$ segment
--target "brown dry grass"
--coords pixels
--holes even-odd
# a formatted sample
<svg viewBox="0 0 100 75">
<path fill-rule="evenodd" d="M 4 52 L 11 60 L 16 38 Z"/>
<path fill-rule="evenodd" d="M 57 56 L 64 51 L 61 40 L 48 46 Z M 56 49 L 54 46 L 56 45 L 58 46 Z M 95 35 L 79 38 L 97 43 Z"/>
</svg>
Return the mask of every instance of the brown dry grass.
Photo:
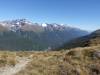
<svg viewBox="0 0 100 75">
<path fill-rule="evenodd" d="M 13 66 L 17 63 L 16 58 L 16 53 L 14 52 L 2 51 L 0 51 L 0 67 L 3 67 L 9 65 L 9 66 Z"/>
<path fill-rule="evenodd" d="M 69 50 L 63 51 L 65 50 L 60 51 L 56 51 L 40 52 L 31 52 L 32 56 L 32 62 L 29 63 L 25 69 L 21 71 L 17 74 L 15 75 L 100 75 L 100 58 L 94 55 L 96 53 L 94 52 L 99 52 L 100 50 L 100 46 L 93 46 L 93 47 L 77 48 Z"/>
<path fill-rule="evenodd" d="M 31 55 L 31 59 L 33 60 L 29 63 L 28 63 L 26 68 L 22 70 L 18 73 L 15 75 L 100 75 L 100 59 L 99 55 L 97 55 L 95 54 L 100 52 L 100 46 L 93 46 L 93 47 L 77 48 L 69 50 L 53 51 L 42 51 L 38 52 L 40 51 L 23 52 L 16 52 L 10 53 L 12 54 L 11 57 L 13 54 L 14 53 L 16 53 L 16 56 L 25 57 L 23 56 L 28 57 Z M 3 53 L 1 52 L 0 52 L 1 55 Z M 5 56 L 2 57 L 5 58 Z"/>
</svg>

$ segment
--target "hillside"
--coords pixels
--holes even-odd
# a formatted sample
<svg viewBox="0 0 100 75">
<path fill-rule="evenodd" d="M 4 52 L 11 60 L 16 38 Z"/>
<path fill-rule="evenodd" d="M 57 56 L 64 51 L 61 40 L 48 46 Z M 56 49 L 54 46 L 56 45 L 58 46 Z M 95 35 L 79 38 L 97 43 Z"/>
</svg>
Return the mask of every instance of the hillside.
<svg viewBox="0 0 100 75">
<path fill-rule="evenodd" d="M 93 47 L 77 48 L 68 50 L 54 51 L 31 51 L 23 52 L 25 51 L 21 52 L 20 51 L 18 52 L 12 52 L 6 51 L 8 52 L 1 51 L 0 54 L 0 75 L 6 75 L 4 74 L 9 75 L 9 74 L 12 75 L 100 75 L 100 46 L 91 46 Z M 1 68 L 5 66 L 6 63 L 6 68 Z"/>
<path fill-rule="evenodd" d="M 43 24 L 35 23 L 29 21 L 25 19 L 18 19 L 16 20 L 1 21 L 0 24 L 0 49 L 3 50 L 47 50 L 56 48 L 60 46 L 66 42 L 75 38 L 86 35 L 89 33 L 87 31 L 81 30 L 77 28 L 75 28 L 65 25 L 53 23 L 52 24 L 44 23 Z"/>
<path fill-rule="evenodd" d="M 78 38 L 72 40 L 64 44 L 60 49 L 64 48 L 63 49 L 69 48 L 68 49 L 70 48 L 81 47 L 93 46 L 97 46 L 96 45 L 100 44 L 100 29 L 98 30 L 97 30 L 86 36 L 85 36 Z"/>
</svg>

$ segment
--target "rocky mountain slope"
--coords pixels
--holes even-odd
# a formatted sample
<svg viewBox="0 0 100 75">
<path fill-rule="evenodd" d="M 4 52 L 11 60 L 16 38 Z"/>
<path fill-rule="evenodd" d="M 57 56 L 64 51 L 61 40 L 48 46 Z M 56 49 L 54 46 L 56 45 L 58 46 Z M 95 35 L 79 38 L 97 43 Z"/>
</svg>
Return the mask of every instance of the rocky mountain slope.
<svg viewBox="0 0 100 75">
<path fill-rule="evenodd" d="M 87 33 L 89 32 L 87 32 L 83 30 L 79 30 L 81 29 L 71 27 L 66 25 L 58 24 L 55 23 L 51 24 L 45 23 L 41 24 L 37 23 L 33 23 L 25 19 L 16 19 L 18 20 L 2 21 L 0 23 L 0 49 L 7 50 L 43 50 L 52 49 L 56 48 L 60 46 L 66 42 L 75 38 L 89 34 Z"/>
</svg>

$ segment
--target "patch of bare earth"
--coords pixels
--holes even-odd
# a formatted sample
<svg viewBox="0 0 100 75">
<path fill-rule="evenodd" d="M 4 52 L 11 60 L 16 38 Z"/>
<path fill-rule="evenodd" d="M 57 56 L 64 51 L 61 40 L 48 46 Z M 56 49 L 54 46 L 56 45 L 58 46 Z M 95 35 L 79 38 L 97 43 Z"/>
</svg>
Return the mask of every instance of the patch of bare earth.
<svg viewBox="0 0 100 75">
<path fill-rule="evenodd" d="M 0 75 L 14 75 L 25 68 L 27 64 L 32 60 L 27 57 L 18 57 L 15 59 L 19 62 L 14 66 L 7 66 L 0 68 Z"/>
</svg>

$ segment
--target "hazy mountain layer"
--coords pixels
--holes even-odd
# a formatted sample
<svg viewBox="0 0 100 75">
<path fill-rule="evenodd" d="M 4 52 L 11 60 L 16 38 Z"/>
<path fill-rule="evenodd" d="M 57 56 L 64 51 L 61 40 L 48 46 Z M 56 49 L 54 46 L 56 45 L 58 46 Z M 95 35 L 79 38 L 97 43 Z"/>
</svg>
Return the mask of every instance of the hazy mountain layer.
<svg viewBox="0 0 100 75">
<path fill-rule="evenodd" d="M 89 35 L 78 38 L 75 39 L 68 42 L 61 47 L 61 50 L 63 48 L 64 49 L 69 48 L 82 47 L 91 46 L 95 46 L 99 44 L 100 44 L 100 29 L 98 30 L 97 30 L 90 34 Z"/>
</svg>

